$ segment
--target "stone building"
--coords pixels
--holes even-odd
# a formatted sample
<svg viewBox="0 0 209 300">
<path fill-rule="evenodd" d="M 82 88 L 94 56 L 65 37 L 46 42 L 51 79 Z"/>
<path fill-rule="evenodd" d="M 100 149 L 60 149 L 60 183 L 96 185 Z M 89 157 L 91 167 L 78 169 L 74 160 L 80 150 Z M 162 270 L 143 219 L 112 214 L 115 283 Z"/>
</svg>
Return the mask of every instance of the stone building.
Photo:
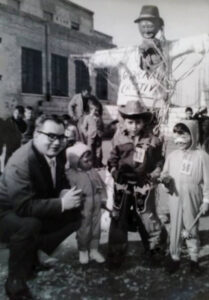
<svg viewBox="0 0 209 300">
<path fill-rule="evenodd" d="M 83 85 L 90 83 L 94 92 L 104 103 L 108 103 L 116 99 L 115 91 L 107 81 L 108 75 L 111 82 L 114 82 L 116 75 L 105 69 L 99 69 L 91 76 L 82 61 L 76 61 L 71 58 L 71 54 L 82 54 L 88 52 L 90 53 L 100 49 L 108 49 L 114 47 L 112 37 L 100 32 L 94 30 L 93 12 L 74 3 L 66 0 L 0 0 L 0 107 L 1 117 L 6 117 L 13 107 L 17 104 L 31 105 L 37 107 L 41 102 L 43 108 L 47 111 L 59 113 L 64 113 L 68 103 L 73 94 L 80 91 Z"/>
</svg>

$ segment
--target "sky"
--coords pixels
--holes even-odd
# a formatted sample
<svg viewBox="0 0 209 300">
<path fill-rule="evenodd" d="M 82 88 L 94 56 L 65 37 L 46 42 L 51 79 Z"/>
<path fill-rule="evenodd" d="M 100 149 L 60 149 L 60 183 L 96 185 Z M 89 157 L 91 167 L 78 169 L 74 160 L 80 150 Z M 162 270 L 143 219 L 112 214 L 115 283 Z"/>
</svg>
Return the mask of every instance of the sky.
<svg viewBox="0 0 209 300">
<path fill-rule="evenodd" d="M 113 43 L 120 47 L 139 44 L 140 37 L 137 25 L 134 21 L 139 15 L 142 5 L 157 5 L 159 9 L 160 15 L 164 20 L 165 24 L 165 34 L 167 39 L 177 39 L 181 37 L 192 36 L 204 33 L 209 33 L 209 0 L 155 0 L 151 1 L 145 0 L 70 0 L 73 2 L 91 10 L 94 12 L 94 29 L 113 36 Z"/>
</svg>

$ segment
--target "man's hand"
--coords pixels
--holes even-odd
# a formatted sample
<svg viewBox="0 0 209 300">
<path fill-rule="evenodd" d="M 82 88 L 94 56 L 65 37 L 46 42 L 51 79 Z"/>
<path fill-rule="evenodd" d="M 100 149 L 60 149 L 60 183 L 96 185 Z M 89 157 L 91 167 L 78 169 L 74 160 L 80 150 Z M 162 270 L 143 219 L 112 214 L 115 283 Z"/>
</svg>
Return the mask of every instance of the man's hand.
<svg viewBox="0 0 209 300">
<path fill-rule="evenodd" d="M 81 203 L 81 190 L 76 188 L 77 187 L 74 187 L 70 189 L 66 191 L 67 190 L 64 190 L 60 193 L 64 196 L 61 197 L 62 208 L 62 212 L 66 210 L 74 209 L 79 207 Z"/>
<path fill-rule="evenodd" d="M 202 205 L 200 207 L 200 211 L 202 211 L 203 216 L 209 209 L 209 203 L 204 203 L 206 202 L 202 203 Z"/>
</svg>

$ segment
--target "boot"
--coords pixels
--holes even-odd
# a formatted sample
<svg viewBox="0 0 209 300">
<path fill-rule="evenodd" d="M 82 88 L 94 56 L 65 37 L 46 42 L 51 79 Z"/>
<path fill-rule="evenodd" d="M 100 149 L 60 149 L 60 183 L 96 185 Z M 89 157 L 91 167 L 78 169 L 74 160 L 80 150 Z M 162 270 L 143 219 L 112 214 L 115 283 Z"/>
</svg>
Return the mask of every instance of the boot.
<svg viewBox="0 0 209 300">
<path fill-rule="evenodd" d="M 31 294 L 25 281 L 21 279 L 9 277 L 8 278 L 5 284 L 5 289 L 6 293 L 10 300 L 30 300 L 34 299 Z"/>
<path fill-rule="evenodd" d="M 167 262 L 166 265 L 166 269 L 169 274 L 172 274 L 176 272 L 176 270 L 177 272 L 180 266 L 180 260 L 174 260 L 170 257 L 169 257 Z"/>
<path fill-rule="evenodd" d="M 105 262 L 105 258 L 103 256 L 98 250 L 99 249 L 91 249 L 90 251 L 90 255 L 89 255 L 91 260 L 93 260 L 97 262 L 98 263 L 103 263 Z"/>
<path fill-rule="evenodd" d="M 199 276 L 203 274 L 204 270 L 205 269 L 202 269 L 197 261 L 195 261 L 191 260 L 190 263 L 190 272 L 194 275 Z"/>
<path fill-rule="evenodd" d="M 89 262 L 89 260 L 88 251 L 79 251 L 79 262 L 82 264 L 88 264 Z"/>
</svg>

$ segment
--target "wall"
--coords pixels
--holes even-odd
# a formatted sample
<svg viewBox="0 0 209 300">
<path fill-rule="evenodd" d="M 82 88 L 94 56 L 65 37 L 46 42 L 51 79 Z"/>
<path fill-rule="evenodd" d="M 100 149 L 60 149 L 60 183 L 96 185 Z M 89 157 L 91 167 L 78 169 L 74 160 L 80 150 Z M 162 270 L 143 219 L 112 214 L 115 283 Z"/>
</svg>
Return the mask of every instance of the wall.
<svg viewBox="0 0 209 300">
<path fill-rule="evenodd" d="M 0 79 L 0 98 L 1 104 L 0 117 L 6 118 L 11 112 L 16 104 L 23 104 L 35 106 L 41 101 L 45 101 L 46 85 L 46 71 L 45 64 L 46 60 L 45 49 L 45 23 L 43 16 L 41 1 L 25 0 L 21 1 L 20 11 L 12 8 L 5 5 L 6 1 L 0 0 L 0 37 L 2 40 L 0 44 L 0 75 L 3 75 Z M 71 13 L 77 11 L 80 15 L 86 25 L 82 32 L 71 30 L 65 26 L 49 22 L 49 58 L 52 53 L 65 56 L 69 58 L 68 62 L 69 66 L 69 97 L 65 99 L 58 97 L 53 97 L 53 101 L 48 104 L 53 106 L 55 102 L 64 110 L 65 104 L 72 97 L 75 92 L 75 66 L 73 61 L 70 56 L 72 54 L 80 54 L 88 52 L 92 52 L 96 50 L 113 47 L 113 44 L 109 42 L 111 37 L 100 34 L 94 35 L 93 26 L 93 14 L 87 10 L 83 9 L 79 11 L 79 7 L 72 5 Z M 43 95 L 23 94 L 21 92 L 21 47 L 31 48 L 42 51 L 43 79 Z M 69 5 L 66 6 L 65 0 L 55 1 L 59 7 L 69 7 Z M 49 64 L 49 78 L 51 78 L 51 69 Z M 94 84 L 94 79 L 92 79 L 92 84 Z"/>
</svg>

